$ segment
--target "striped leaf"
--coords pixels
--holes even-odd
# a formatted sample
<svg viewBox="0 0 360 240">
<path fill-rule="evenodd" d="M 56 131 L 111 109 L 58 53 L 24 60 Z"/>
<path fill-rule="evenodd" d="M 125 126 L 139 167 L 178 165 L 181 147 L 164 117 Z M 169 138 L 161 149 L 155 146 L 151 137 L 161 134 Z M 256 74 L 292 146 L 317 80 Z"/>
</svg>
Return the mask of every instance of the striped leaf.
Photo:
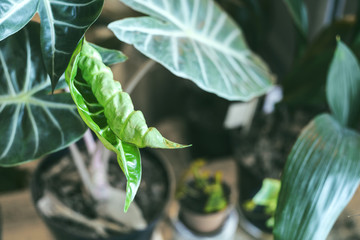
<svg viewBox="0 0 360 240">
<path fill-rule="evenodd" d="M 269 71 L 265 63 L 248 48 L 240 28 L 230 19 L 228 15 L 215 4 L 213 0 L 121 0 L 126 4 L 138 11 L 151 15 L 147 17 L 130 18 L 111 23 L 109 27 L 120 40 L 133 45 L 144 54 L 162 64 L 176 75 L 193 81 L 203 89 L 230 100 L 242 100 L 246 101 L 263 94 L 271 87 L 272 81 Z"/>
<path fill-rule="evenodd" d="M 274 234 L 276 240 L 321 240 L 326 238 L 337 218 L 341 212 L 350 200 L 358 187 L 360 178 L 360 135 L 356 132 L 345 128 L 338 123 L 334 118 L 326 114 L 317 117 L 305 128 L 295 144 L 288 158 L 282 178 L 282 184 L 279 196 L 277 208 L 275 216 L 275 225 Z"/>
<path fill-rule="evenodd" d="M 51 79 L 53 89 L 54 89 L 59 79 L 64 72 L 78 43 L 86 31 L 98 17 L 101 11 L 104 0 L 39 0 L 39 12 L 41 20 L 41 41 L 43 60 L 48 73 Z"/>
<path fill-rule="evenodd" d="M 16 165 L 31 160 L 39 158 L 45 154 L 59 150 L 80 138 L 86 130 L 86 128 L 76 111 L 76 107 L 73 103 L 70 94 L 61 94 L 49 95 L 51 88 L 51 83 L 47 76 L 45 68 L 41 60 L 37 58 L 41 53 L 39 38 L 40 29 L 38 24 L 31 23 L 17 33 L 0 42 L 0 86 L 0 131 L 2 135 L 0 139 L 0 166 L 7 166 Z"/>
<path fill-rule="evenodd" d="M 327 83 L 326 90 L 328 103 L 336 119 L 344 126 L 353 126 L 358 123 L 360 111 L 360 68 L 357 60 L 355 56 L 347 46 L 339 40 L 337 46 L 333 59 L 331 63 L 327 79 Z"/>
<path fill-rule="evenodd" d="M 38 6 L 38 0 L 1 0 L 0 3 L 0 41 L 17 32 L 25 26 L 32 18 L 35 14 L 37 10 Z"/>
</svg>

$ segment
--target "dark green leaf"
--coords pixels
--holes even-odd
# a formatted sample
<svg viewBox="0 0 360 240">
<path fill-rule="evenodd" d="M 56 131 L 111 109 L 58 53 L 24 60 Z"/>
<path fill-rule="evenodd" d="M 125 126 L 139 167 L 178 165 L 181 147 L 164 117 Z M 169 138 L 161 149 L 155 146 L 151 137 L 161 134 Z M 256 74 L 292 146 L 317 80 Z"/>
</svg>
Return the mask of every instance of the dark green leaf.
<svg viewBox="0 0 360 240">
<path fill-rule="evenodd" d="M 360 178 L 360 135 L 354 131 L 344 128 L 334 119 L 330 115 L 324 114 L 315 118 L 303 131 L 294 146 L 288 158 L 282 178 L 282 183 L 275 218 L 275 227 L 274 231 L 275 239 L 292 240 L 302 240 L 306 239 L 321 240 L 326 238 L 338 216 L 350 200 L 358 186 Z"/>
<path fill-rule="evenodd" d="M 127 56 L 122 53 L 121 51 L 104 48 L 91 43 L 89 43 L 101 56 L 103 63 L 108 66 L 111 65 L 118 63 L 125 62 L 123 61 L 127 60 Z"/>
<path fill-rule="evenodd" d="M 40 0 L 39 11 L 41 19 L 41 42 L 43 58 L 47 71 L 50 76 L 53 90 L 54 89 L 59 79 L 65 70 L 68 64 L 72 54 L 76 47 L 79 41 L 90 26 L 98 17 L 101 12 L 103 0 L 59 0 L 55 1 L 45 0 Z"/>
<path fill-rule="evenodd" d="M 306 38 L 308 30 L 308 19 L 306 6 L 303 0 L 284 0 L 284 1 L 290 12 L 297 27 L 303 35 Z"/>
<path fill-rule="evenodd" d="M 360 111 L 360 68 L 357 59 L 347 46 L 339 40 L 329 71 L 327 79 L 326 91 L 327 93 L 327 99 L 330 107 L 336 119 L 344 126 L 354 126 L 357 122 Z"/>
<path fill-rule="evenodd" d="M 335 38 L 338 33 L 344 41 L 350 38 L 354 24 L 354 20 L 345 19 L 340 21 L 336 21 L 327 28 L 323 30 L 307 49 L 302 57 L 298 59 L 291 71 L 282 81 L 282 85 L 284 89 L 284 100 L 287 104 L 299 106 L 299 105 L 303 106 L 316 105 L 321 107 L 326 105 L 326 96 L 325 91 L 326 79 L 328 71 L 336 46 Z"/>
<path fill-rule="evenodd" d="M 38 0 L 1 0 L 0 3 L 0 41 L 15 33 L 24 27 L 32 18 L 36 12 L 38 7 Z"/>
<path fill-rule="evenodd" d="M 44 66 L 41 60 L 37 57 L 41 55 L 41 51 L 39 39 L 39 25 L 34 23 L 30 23 L 22 30 L 6 39 L 0 42 L 0 87 L 0 130 L 1 134 L 0 143 L 0 166 L 7 166 L 19 164 L 31 160 L 36 159 L 47 153 L 53 152 L 62 148 L 79 139 L 85 133 L 86 128 L 76 111 L 76 107 L 73 103 L 70 94 L 65 93 L 63 94 L 49 95 L 51 85 Z"/>
</svg>

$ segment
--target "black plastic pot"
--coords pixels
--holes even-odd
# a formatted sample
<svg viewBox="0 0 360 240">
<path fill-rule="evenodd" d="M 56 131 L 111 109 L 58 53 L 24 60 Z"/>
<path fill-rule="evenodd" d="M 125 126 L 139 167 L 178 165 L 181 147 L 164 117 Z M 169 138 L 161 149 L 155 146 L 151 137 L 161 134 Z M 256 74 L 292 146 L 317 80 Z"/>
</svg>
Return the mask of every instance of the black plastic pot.
<svg viewBox="0 0 360 240">
<path fill-rule="evenodd" d="M 147 240 L 151 239 L 152 234 L 157 224 L 163 215 L 167 205 L 163 206 L 161 211 L 154 215 L 146 229 L 134 231 L 122 234 L 116 233 L 114 234 L 110 233 L 108 238 L 94 237 L 94 234 L 87 234 L 86 231 L 74 231 L 75 227 L 68 224 L 64 225 L 64 221 L 59 221 L 56 219 L 47 217 L 41 212 L 37 206 L 37 201 L 44 195 L 44 183 L 41 177 L 42 173 L 45 172 L 58 163 L 61 158 L 70 153 L 67 149 L 50 155 L 41 161 L 34 174 L 31 185 L 32 198 L 36 209 L 53 235 L 58 240 L 94 240 L 92 239 L 101 240 Z M 160 163 L 163 167 L 163 171 L 169 181 L 166 183 L 168 191 L 166 198 L 166 202 L 168 203 L 170 198 L 173 186 L 170 184 L 173 182 L 171 171 L 167 162 L 154 152 L 144 150 L 146 151 L 141 151 L 142 160 L 149 159 L 152 161 Z"/>
</svg>

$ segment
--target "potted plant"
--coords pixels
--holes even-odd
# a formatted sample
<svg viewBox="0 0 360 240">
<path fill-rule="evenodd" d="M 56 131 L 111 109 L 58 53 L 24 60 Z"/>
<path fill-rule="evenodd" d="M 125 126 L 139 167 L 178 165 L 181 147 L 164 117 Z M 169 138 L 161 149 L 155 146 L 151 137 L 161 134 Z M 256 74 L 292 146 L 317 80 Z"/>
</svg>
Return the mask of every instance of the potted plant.
<svg viewBox="0 0 360 240">
<path fill-rule="evenodd" d="M 0 18 L 1 25 L 0 38 L 1 85 L 5 87 L 0 90 L 0 122 L 2 137 L 0 141 L 0 165 L 10 166 L 26 162 L 66 147 L 80 138 L 86 130 L 83 121 L 91 128 L 107 148 L 117 153 L 119 163 L 128 181 L 125 209 L 129 207 L 140 182 L 140 159 L 138 147 L 181 147 L 162 138 L 156 130 L 146 138 L 147 127 L 139 111 L 134 113 L 131 126 L 121 121 L 133 110 L 131 102 L 118 84 L 114 82 L 109 70 L 104 66 L 105 58 L 99 56 L 103 51 L 86 43 L 82 37 L 101 12 L 103 0 L 67 1 L 1 1 L 0 7 L 6 11 Z M 198 0 L 168 1 L 122 0 L 130 7 L 148 16 L 125 19 L 112 23 L 108 26 L 120 40 L 133 45 L 142 53 L 160 63 L 176 75 L 191 80 L 205 90 L 232 101 L 246 101 L 266 93 L 272 87 L 273 77 L 264 61 L 249 49 L 241 30 L 227 14 L 213 1 Z M 315 119 L 304 131 L 295 145 L 285 167 L 275 220 L 275 239 L 324 239 L 338 215 L 352 196 L 358 184 L 358 136 L 356 132 L 358 112 L 357 84 L 358 66 L 356 59 L 346 46 L 339 42 L 336 56 L 330 68 L 328 90 L 328 101 L 334 117 L 323 115 Z M 324 103 L 325 95 L 323 89 L 325 78 L 317 77 L 315 82 L 311 77 L 317 68 L 326 73 L 335 46 L 321 42 L 306 50 L 308 39 L 308 21 L 305 4 L 301 1 L 284 1 L 296 25 L 296 54 L 299 58 L 293 71 L 294 75 L 282 81 L 286 101 L 293 103 L 312 102 L 320 99 Z M 357 24 L 345 22 L 331 25 L 337 29 L 347 29 L 349 42 L 357 49 Z M 41 24 L 28 23 L 37 11 L 40 16 Z M 305 197 L 301 199 L 295 194 L 291 194 L 294 190 L 303 192 Z M 58 81 L 67 67 L 66 81 Z M 61 89 L 68 86 L 71 94 L 64 93 Z M 341 79 L 348 84 L 338 84 L 337 79 Z M 334 34 L 330 34 L 330 40 L 334 43 Z M 338 14 L 333 11 L 333 20 Z M 311 87 L 316 82 L 318 88 Z M 276 62 L 269 58 L 268 63 Z M 300 76 L 300 81 L 293 77 Z"/>
<path fill-rule="evenodd" d="M 95 22 L 101 11 L 103 0 L 70 2 L 64 1 L 27 1 L 17 2 L 5 1 L 1 3 L 1 8 L 6 10 L 6 14 L 1 16 L 2 27 L 0 32 L 1 66 L 0 72 L 2 85 L 7 87 L 2 89 L 0 98 L 1 130 L 2 134 L 0 162 L 1 166 L 11 166 L 27 162 L 64 148 L 82 137 L 87 128 L 84 123 L 93 130 L 104 146 L 117 154 L 117 160 L 127 179 L 125 198 L 105 198 L 105 202 L 118 201 L 125 201 L 125 210 L 128 210 L 140 184 L 141 170 L 139 147 L 179 148 L 184 146 L 168 141 L 155 128 L 148 128 L 140 111 L 134 111 L 129 95 L 123 92 L 120 84 L 114 81 L 110 70 L 105 66 L 126 59 L 121 53 L 88 44 L 82 37 L 88 28 Z M 226 14 L 213 1 L 189 2 L 181 6 L 182 12 L 193 15 L 191 22 L 185 15 L 172 14 L 178 10 L 177 1 L 162 4 L 139 1 L 124 1 L 127 5 L 152 16 L 124 20 L 114 23 L 109 26 L 122 41 L 133 44 L 146 55 L 161 63 L 178 76 L 189 78 L 202 88 L 228 99 L 249 99 L 266 91 L 271 85 L 271 77 L 265 64 L 254 54 L 249 51 L 240 30 Z M 88 150 L 93 160 L 90 166 L 96 166 L 90 178 L 83 157 L 74 144 L 70 148 L 85 189 L 91 192 L 92 177 L 99 174 L 106 177 L 106 160 L 98 161 L 98 151 Z M 230 75 L 224 74 L 218 58 L 224 58 L 226 53 L 231 64 L 225 67 L 230 70 L 243 64 L 250 64 L 251 67 L 234 72 Z M 207 18 L 190 12 L 188 8 L 191 4 L 197 10 L 206 8 L 210 11 Z M 223 50 L 218 35 L 227 36 L 227 45 Z M 36 12 L 40 14 L 40 24 L 29 22 Z M 91 194 L 93 200 L 98 204 L 102 202 L 101 195 Z M 172 31 L 168 27 L 177 28 L 180 35 L 171 37 Z M 207 31 L 202 33 L 200 24 L 206 20 Z M 234 81 L 240 73 L 246 75 L 240 82 Z M 221 21 L 216 24 L 211 20 L 222 14 Z M 55 201 L 44 201 L 58 207 L 63 205 Z M 150 31 L 140 35 L 139 30 L 155 31 L 155 37 Z M 222 24 L 227 25 L 226 31 L 220 34 Z M 66 80 L 61 78 L 66 68 Z M 168 22 L 165 26 L 158 18 Z M 197 70 L 193 70 L 194 64 L 198 66 Z M 92 143 L 87 136 L 87 144 Z M 111 207 L 107 212 L 112 215 Z M 70 94 L 66 92 L 66 88 L 69 88 Z"/>
<path fill-rule="evenodd" d="M 201 233 L 206 234 L 213 233 L 220 229 L 224 223 L 230 212 L 232 204 L 230 202 L 230 189 L 228 185 L 222 181 L 222 172 L 217 172 L 213 175 L 202 169 L 206 162 L 200 159 L 193 162 L 190 168 L 184 176 L 184 178 L 177 192 L 177 197 L 180 203 L 180 208 L 179 217 L 186 226 L 197 233 Z"/>
</svg>

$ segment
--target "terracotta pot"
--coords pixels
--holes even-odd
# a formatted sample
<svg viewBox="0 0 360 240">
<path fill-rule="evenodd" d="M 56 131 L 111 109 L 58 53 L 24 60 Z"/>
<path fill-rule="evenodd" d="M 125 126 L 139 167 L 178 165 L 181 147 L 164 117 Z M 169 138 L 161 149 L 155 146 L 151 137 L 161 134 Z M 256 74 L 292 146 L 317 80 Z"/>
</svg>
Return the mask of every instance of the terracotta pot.
<svg viewBox="0 0 360 240">
<path fill-rule="evenodd" d="M 230 206 L 225 209 L 221 211 L 207 214 L 195 212 L 186 208 L 182 207 L 181 209 L 181 213 L 180 217 L 183 222 L 191 229 L 197 232 L 204 233 L 210 233 L 215 232 L 222 227 L 222 226 L 229 214 L 232 209 Z"/>
</svg>

